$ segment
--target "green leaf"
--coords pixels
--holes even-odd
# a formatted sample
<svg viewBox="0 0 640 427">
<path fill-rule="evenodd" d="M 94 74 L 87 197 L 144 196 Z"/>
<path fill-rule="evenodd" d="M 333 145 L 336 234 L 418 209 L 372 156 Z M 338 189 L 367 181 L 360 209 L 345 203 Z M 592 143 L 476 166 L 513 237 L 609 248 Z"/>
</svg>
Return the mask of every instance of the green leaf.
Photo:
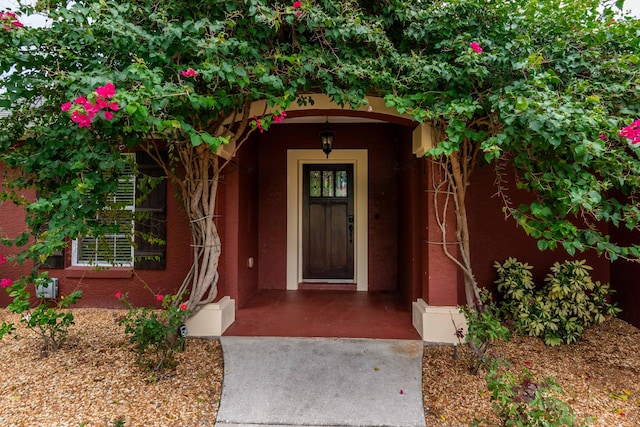
<svg viewBox="0 0 640 427">
<path fill-rule="evenodd" d="M 538 120 L 531 120 L 529 123 L 529 128 L 537 132 L 541 130 L 543 127 L 544 126 L 543 123 Z"/>
<path fill-rule="evenodd" d="M 190 138 L 191 142 L 194 147 L 197 146 L 201 145 L 203 142 L 201 135 L 198 134 L 194 132 L 190 134 Z"/>
<path fill-rule="evenodd" d="M 529 104 L 529 100 L 527 98 L 519 97 L 518 96 L 515 108 L 520 111 L 524 111 L 528 108 Z"/>
</svg>

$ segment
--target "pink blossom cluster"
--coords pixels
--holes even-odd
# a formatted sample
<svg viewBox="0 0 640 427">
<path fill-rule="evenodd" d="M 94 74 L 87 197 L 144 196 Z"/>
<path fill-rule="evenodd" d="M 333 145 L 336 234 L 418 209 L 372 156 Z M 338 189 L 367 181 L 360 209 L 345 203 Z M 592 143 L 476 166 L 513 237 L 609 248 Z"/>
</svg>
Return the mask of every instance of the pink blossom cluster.
<svg viewBox="0 0 640 427">
<path fill-rule="evenodd" d="M 192 68 L 188 68 L 187 70 L 183 70 L 181 73 L 182 76 L 187 77 L 198 77 L 199 74 Z"/>
<path fill-rule="evenodd" d="M 13 285 L 13 281 L 10 279 L 6 278 L 2 278 L 0 281 L 0 287 L 4 289 L 5 288 L 11 287 Z M 5 259 L 4 255 L 0 254 L 0 265 L 1 265 L 7 262 L 6 257 Z"/>
<path fill-rule="evenodd" d="M 0 12 L 0 22 L 6 31 L 10 31 L 14 27 L 21 28 L 25 26 L 18 20 L 16 13 L 8 11 Z"/>
<path fill-rule="evenodd" d="M 620 131 L 619 136 L 621 136 L 629 139 L 632 144 L 636 144 L 640 143 L 640 120 L 636 120 L 630 124 L 631 125 L 626 126 Z"/>
<path fill-rule="evenodd" d="M 301 1 L 294 1 L 292 5 L 292 8 L 295 9 L 300 9 L 302 5 Z M 297 11 L 296 16 L 299 17 L 303 14 L 302 13 L 301 11 Z"/>
<path fill-rule="evenodd" d="M 262 133 L 264 132 L 264 129 L 262 123 L 260 119 L 259 120 L 255 114 L 253 117 L 255 124 L 256 128 Z"/>
<path fill-rule="evenodd" d="M 115 85 L 108 81 L 104 86 L 100 86 L 95 91 L 97 97 L 94 103 L 82 96 L 74 98 L 73 102 L 66 102 L 61 107 L 62 112 L 71 112 L 70 116 L 72 121 L 80 127 L 90 127 L 93 121 L 99 112 L 103 111 L 103 116 L 106 121 L 110 121 L 113 117 L 112 111 L 116 111 L 120 108 L 117 102 L 109 100 L 115 96 L 116 90 Z"/>
<path fill-rule="evenodd" d="M 477 53 L 482 53 L 483 51 L 482 47 L 475 41 L 474 41 L 470 43 L 470 46 L 473 51 Z"/>
<path fill-rule="evenodd" d="M 281 112 L 281 113 L 273 115 L 272 121 L 275 123 L 279 123 L 283 121 L 287 115 L 285 111 Z M 262 133 L 264 132 L 264 128 L 260 118 L 258 118 L 256 114 L 253 117 L 255 125 L 256 128 Z"/>
<path fill-rule="evenodd" d="M 273 121 L 274 123 L 278 123 L 282 122 L 287 115 L 284 111 L 279 114 L 274 115 L 273 117 Z"/>
</svg>

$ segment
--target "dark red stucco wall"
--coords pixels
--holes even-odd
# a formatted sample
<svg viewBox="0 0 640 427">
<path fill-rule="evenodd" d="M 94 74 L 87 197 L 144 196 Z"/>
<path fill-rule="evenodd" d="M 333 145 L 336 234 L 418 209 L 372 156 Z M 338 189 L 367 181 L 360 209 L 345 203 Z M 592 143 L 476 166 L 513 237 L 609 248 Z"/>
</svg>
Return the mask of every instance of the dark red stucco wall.
<svg viewBox="0 0 640 427">
<path fill-rule="evenodd" d="M 191 264 L 190 233 L 185 213 L 175 196 L 170 191 L 167 197 L 167 223 L 166 270 L 137 270 L 133 272 L 131 268 L 120 268 L 97 272 L 94 268 L 71 267 L 71 244 L 65 252 L 65 269 L 49 269 L 49 277 L 58 277 L 60 295 L 68 294 L 79 288 L 83 292 L 83 296 L 76 306 L 83 307 L 121 308 L 122 304 L 113 295 L 118 291 L 129 293 L 129 300 L 135 305 L 156 305 L 155 293 L 173 293 L 177 291 Z M 14 237 L 25 229 L 24 212 L 9 202 L 0 204 L 0 232 L 3 237 Z M 0 276 L 16 279 L 30 270 L 30 266 L 18 266 L 9 262 L 0 267 Z M 8 255 L 15 253 L 15 248 L 0 246 L 0 253 Z M 7 305 L 10 301 L 5 292 L 0 292 L 0 305 Z M 34 197 L 34 192 L 24 192 L 25 197 L 30 198 Z"/>
<path fill-rule="evenodd" d="M 510 257 L 514 257 L 533 266 L 534 282 L 539 286 L 544 286 L 544 279 L 553 263 L 574 259 L 561 249 L 553 251 L 539 251 L 535 240 L 527 236 L 522 229 L 518 227 L 513 218 L 506 218 L 502 210 L 502 200 L 496 194 L 494 166 L 485 166 L 476 168 L 472 176 L 468 194 L 469 227 L 472 238 L 471 246 L 473 268 L 479 284 L 483 287 L 494 288 L 494 282 L 497 278 L 493 265 L 495 261 L 501 262 Z M 575 259 L 585 259 L 593 269 L 592 276 L 595 281 L 610 282 L 610 265 L 608 260 L 592 252 L 576 254 Z M 527 194 L 510 192 L 515 206 L 526 201 Z M 507 182 L 506 187 L 513 190 L 516 184 Z"/>
<path fill-rule="evenodd" d="M 640 328 L 640 263 L 624 260 L 617 260 L 612 264 L 611 281 L 613 288 L 617 291 L 613 296 L 613 300 L 619 302 L 619 307 L 623 310 L 618 316 Z M 636 232 L 631 232 L 627 229 L 623 227 L 612 231 L 613 240 L 622 245 L 627 245 L 640 242 L 640 233 Z"/>
<path fill-rule="evenodd" d="M 258 196 L 258 146 L 254 138 L 250 138 L 238 153 L 225 168 L 221 180 L 221 188 L 224 188 L 225 200 L 221 205 L 224 213 L 222 217 L 225 226 L 220 231 L 224 236 L 222 269 L 224 273 L 223 285 L 219 291 L 220 296 L 227 295 L 236 300 L 237 307 L 243 306 L 257 288 L 258 282 Z M 253 265 L 248 264 L 252 259 Z"/>
</svg>

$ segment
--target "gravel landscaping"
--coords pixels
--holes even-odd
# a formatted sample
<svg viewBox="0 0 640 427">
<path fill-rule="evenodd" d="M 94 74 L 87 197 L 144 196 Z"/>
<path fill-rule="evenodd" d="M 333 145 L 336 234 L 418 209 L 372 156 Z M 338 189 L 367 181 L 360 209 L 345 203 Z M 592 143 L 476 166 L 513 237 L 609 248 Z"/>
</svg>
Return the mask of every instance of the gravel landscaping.
<svg viewBox="0 0 640 427">
<path fill-rule="evenodd" d="M 115 320 L 125 311 L 98 309 L 74 309 L 76 324 L 71 328 L 68 341 L 59 351 L 46 357 L 40 355 L 38 337 L 19 326 L 17 335 L 7 336 L 0 341 L 0 426 L 214 426 L 223 382 L 223 360 L 219 340 L 188 339 L 185 352 L 178 355 L 178 367 L 161 378 L 154 378 L 137 366 L 130 344 Z M 612 319 L 586 332 L 583 341 L 572 346 L 546 347 L 539 339 L 515 336 L 510 342 L 499 343 L 496 353 L 508 360 L 516 370 L 525 366 L 538 378 L 553 376 L 565 391 L 564 398 L 580 417 L 594 417 L 593 426 L 640 426 L 640 330 L 619 319 Z M 452 357 L 454 347 L 426 345 L 424 350 L 423 387 L 427 426 L 467 426 L 474 418 L 483 426 L 497 426 L 499 422 L 493 411 L 483 372 L 476 376 L 469 375 L 462 359 Z M 19 320 L 5 310 L 0 310 L 0 320 Z"/>
</svg>

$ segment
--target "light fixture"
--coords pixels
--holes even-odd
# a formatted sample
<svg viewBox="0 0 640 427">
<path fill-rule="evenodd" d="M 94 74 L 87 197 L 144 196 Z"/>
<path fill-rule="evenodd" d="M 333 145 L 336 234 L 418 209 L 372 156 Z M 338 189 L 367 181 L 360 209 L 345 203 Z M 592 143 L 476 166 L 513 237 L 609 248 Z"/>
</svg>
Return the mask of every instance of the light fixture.
<svg viewBox="0 0 640 427">
<path fill-rule="evenodd" d="M 327 119 L 326 123 L 323 126 L 319 134 L 321 138 L 322 146 L 322 150 L 326 155 L 327 159 L 332 150 L 332 146 L 334 137 L 334 133 L 332 128 Z"/>
</svg>

